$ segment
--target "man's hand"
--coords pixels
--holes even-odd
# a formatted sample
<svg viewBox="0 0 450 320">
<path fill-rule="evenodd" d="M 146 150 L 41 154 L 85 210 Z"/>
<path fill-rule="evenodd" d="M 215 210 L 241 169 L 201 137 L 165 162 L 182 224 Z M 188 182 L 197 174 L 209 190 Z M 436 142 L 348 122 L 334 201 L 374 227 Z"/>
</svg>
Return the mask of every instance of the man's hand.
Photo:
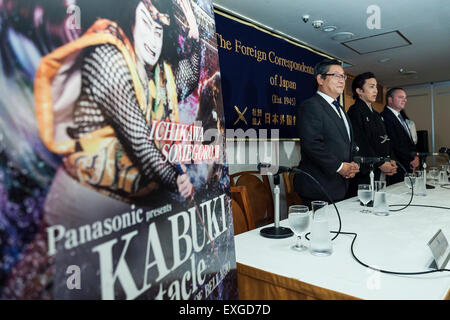
<svg viewBox="0 0 450 320">
<path fill-rule="evenodd" d="M 396 171 L 397 173 L 398 167 L 397 162 L 393 160 L 390 161 L 390 162 L 393 167 L 394 167 Z"/>
<path fill-rule="evenodd" d="M 338 173 L 342 176 L 347 179 L 349 178 L 353 178 L 355 175 L 355 174 L 359 172 L 359 167 L 357 163 L 353 162 L 349 163 L 347 162 L 343 162 L 343 165 L 341 169 Z"/>
<path fill-rule="evenodd" d="M 390 162 L 385 162 L 379 167 L 381 171 L 385 173 L 386 175 L 390 176 L 394 175 L 397 171 L 397 167 L 394 161 L 394 165 L 393 166 L 392 161 L 388 161 Z"/>
<path fill-rule="evenodd" d="M 392 160 L 390 162 L 392 166 L 396 168 L 397 170 L 398 167 L 396 161 Z"/>
<path fill-rule="evenodd" d="M 419 159 L 417 155 L 410 163 L 410 167 L 413 171 L 414 170 L 419 166 Z"/>
</svg>

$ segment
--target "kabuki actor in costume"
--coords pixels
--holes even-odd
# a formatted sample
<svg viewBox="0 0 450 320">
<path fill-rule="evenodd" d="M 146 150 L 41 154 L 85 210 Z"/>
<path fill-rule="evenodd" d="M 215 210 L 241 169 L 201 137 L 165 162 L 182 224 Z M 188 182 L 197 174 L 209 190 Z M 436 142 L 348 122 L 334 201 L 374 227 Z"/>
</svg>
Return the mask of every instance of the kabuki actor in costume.
<svg viewBox="0 0 450 320">
<path fill-rule="evenodd" d="M 6 98 L 0 98 L 0 111 L 15 120 L 3 128 L 0 152 L 0 192 L 5 204 L 1 206 L 0 297 L 7 299 L 204 299 L 235 298 L 235 269 L 232 219 L 229 201 L 229 178 L 224 156 L 222 100 L 212 4 L 204 0 L 122 0 L 34 1 L 7 0 L 0 4 L 2 34 L 8 35 L 1 43 L 2 79 L 9 83 L 12 95 L 33 97 L 18 100 L 14 110 Z M 23 131 L 23 147 L 11 139 L 13 132 Z M 31 123 L 24 129 L 20 128 L 21 117 Z M 21 219 L 27 220 L 27 228 L 21 228 Z M 213 129 L 213 142 L 208 138 Z M 25 175 L 23 168 L 31 168 Z M 32 210 L 24 204 L 32 203 Z M 36 212 L 29 218 L 28 211 Z"/>
</svg>

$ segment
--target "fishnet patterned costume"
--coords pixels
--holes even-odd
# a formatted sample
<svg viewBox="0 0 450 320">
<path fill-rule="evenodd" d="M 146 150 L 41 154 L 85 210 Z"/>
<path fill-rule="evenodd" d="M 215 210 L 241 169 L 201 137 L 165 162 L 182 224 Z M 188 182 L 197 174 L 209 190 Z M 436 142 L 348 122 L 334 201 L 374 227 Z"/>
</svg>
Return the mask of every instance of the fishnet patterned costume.
<svg viewBox="0 0 450 320">
<path fill-rule="evenodd" d="M 121 52 L 114 45 L 107 44 L 89 48 L 83 59 L 81 70 L 82 76 L 82 85 L 81 94 L 74 111 L 74 127 L 68 129 L 68 133 L 71 138 L 77 139 L 85 134 L 109 125 L 113 127 L 122 145 L 129 156 L 140 169 L 144 178 L 141 185 L 156 179 L 173 191 L 177 190 L 176 179 L 179 174 L 172 164 L 165 161 L 161 153 L 152 140 L 150 140 L 151 124 L 146 123 L 136 97 L 130 72 Z M 193 48 L 193 53 L 190 59 L 181 60 L 175 73 L 178 101 L 182 100 L 191 93 L 198 83 L 200 55 L 198 43 Z M 148 85 L 144 82 L 144 88 L 148 93 Z"/>
</svg>

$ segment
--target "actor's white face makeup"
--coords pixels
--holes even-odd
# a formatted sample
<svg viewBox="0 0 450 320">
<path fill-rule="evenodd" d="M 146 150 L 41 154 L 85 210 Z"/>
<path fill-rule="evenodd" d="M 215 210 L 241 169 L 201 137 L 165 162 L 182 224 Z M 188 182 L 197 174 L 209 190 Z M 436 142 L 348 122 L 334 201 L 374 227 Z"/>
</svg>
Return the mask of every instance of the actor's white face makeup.
<svg viewBox="0 0 450 320">
<path fill-rule="evenodd" d="M 140 2 L 136 10 L 136 18 L 135 27 L 133 32 L 136 51 L 140 58 L 148 65 L 153 66 L 156 64 L 160 56 L 163 42 L 163 26 L 153 20 L 149 12 L 143 3 Z"/>
</svg>

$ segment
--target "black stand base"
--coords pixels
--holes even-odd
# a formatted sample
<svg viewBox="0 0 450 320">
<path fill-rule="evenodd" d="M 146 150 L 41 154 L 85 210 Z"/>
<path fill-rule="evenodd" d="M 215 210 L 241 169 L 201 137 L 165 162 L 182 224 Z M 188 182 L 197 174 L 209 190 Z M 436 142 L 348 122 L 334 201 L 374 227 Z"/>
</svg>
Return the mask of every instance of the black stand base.
<svg viewBox="0 0 450 320">
<path fill-rule="evenodd" d="M 261 236 L 269 238 L 279 239 L 284 238 L 290 237 L 294 235 L 291 229 L 283 227 L 266 227 L 268 228 L 261 229 L 260 232 Z"/>
</svg>

